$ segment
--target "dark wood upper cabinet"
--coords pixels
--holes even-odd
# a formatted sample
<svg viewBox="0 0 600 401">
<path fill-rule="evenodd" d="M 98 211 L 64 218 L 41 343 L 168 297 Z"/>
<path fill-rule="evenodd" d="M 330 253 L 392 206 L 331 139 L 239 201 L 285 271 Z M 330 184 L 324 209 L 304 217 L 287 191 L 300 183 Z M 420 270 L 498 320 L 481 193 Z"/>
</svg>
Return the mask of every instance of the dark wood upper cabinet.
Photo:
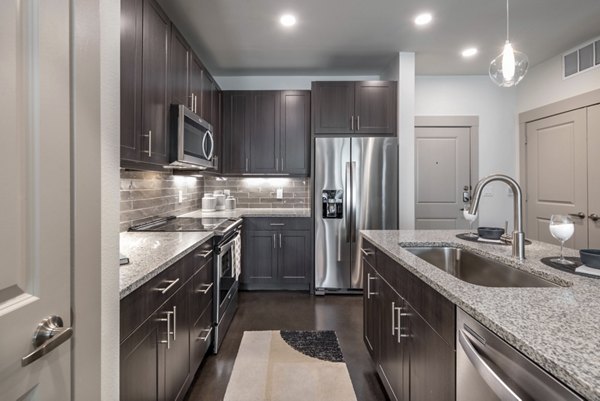
<svg viewBox="0 0 600 401">
<path fill-rule="evenodd" d="M 282 172 L 300 176 L 310 176 L 310 109 L 311 95 L 309 91 L 283 91 L 281 94 L 281 122 L 280 145 L 280 158 L 279 165 Z"/>
<path fill-rule="evenodd" d="M 397 129 L 397 83 L 390 81 L 364 81 L 355 84 L 355 132 L 362 134 L 395 134 Z"/>
<path fill-rule="evenodd" d="M 249 138 L 250 152 L 248 156 L 250 172 L 257 174 L 270 174 L 277 173 L 279 169 L 280 109 L 280 92 L 276 91 L 261 91 L 252 93 L 252 127 Z"/>
<path fill-rule="evenodd" d="M 353 119 L 354 113 L 354 94 L 355 90 L 354 82 L 349 82 L 342 81 L 338 82 L 312 82 L 313 104 L 313 116 L 314 132 L 320 134 L 345 134 L 354 131 Z"/>
<path fill-rule="evenodd" d="M 397 82 L 391 81 L 368 81 L 350 82 L 343 81 L 339 82 L 312 82 L 313 103 L 312 120 L 313 130 L 316 135 L 337 134 L 376 135 L 394 135 L 397 131 Z"/>
<path fill-rule="evenodd" d="M 143 11 L 142 64 L 142 121 L 141 160 L 149 163 L 162 164 L 168 163 L 168 128 L 167 124 L 168 98 L 168 65 L 169 61 L 168 54 L 170 30 L 170 21 L 154 0 L 144 0 Z"/>
<path fill-rule="evenodd" d="M 258 175 L 285 175 L 308 176 L 310 172 L 310 91 L 225 91 L 223 103 L 223 173 L 233 175 L 247 174 Z"/>
<path fill-rule="evenodd" d="M 223 94 L 223 122 L 222 135 L 223 141 L 222 158 L 223 172 L 230 174 L 239 175 L 249 172 L 249 165 L 247 156 L 251 121 L 251 92 L 243 91 L 225 91 Z"/>
<path fill-rule="evenodd" d="M 170 82 L 170 104 L 177 104 L 192 105 L 188 96 L 189 84 L 190 57 L 191 53 L 186 41 L 173 24 L 171 27 L 170 62 L 170 70 L 169 74 Z"/>
</svg>

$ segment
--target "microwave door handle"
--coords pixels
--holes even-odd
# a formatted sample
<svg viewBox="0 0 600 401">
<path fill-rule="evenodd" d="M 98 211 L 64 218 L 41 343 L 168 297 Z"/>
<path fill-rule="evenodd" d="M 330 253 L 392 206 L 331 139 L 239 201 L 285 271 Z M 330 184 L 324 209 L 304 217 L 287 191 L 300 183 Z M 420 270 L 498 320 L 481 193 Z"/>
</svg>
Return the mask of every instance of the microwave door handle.
<svg viewBox="0 0 600 401">
<path fill-rule="evenodd" d="M 205 159 L 209 161 L 212 160 L 213 155 L 214 151 L 214 139 L 212 133 L 208 130 L 207 130 L 204 135 L 202 143 L 202 146 L 203 152 Z M 210 144 L 210 150 L 207 155 L 206 148 L 206 141 L 208 137 L 210 141 L 209 146 Z"/>
</svg>

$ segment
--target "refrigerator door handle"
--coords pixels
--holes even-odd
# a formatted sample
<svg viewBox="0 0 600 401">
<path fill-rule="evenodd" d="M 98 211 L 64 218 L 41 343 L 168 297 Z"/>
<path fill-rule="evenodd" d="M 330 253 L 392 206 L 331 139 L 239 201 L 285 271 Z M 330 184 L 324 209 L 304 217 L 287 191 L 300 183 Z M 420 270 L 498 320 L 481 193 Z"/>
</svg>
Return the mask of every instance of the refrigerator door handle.
<svg viewBox="0 0 600 401">
<path fill-rule="evenodd" d="M 351 191 L 351 183 L 352 179 L 351 174 L 351 167 L 350 162 L 346 162 L 345 170 L 344 197 L 344 220 L 346 231 L 346 242 L 351 242 L 351 233 L 352 231 L 350 215 L 351 211 L 350 207 Z"/>
<path fill-rule="evenodd" d="M 350 169 L 351 173 L 350 176 L 351 194 L 350 198 L 351 200 L 352 222 L 351 238 L 351 242 L 356 242 L 356 237 L 358 222 L 356 214 L 356 206 L 354 190 L 355 186 L 354 181 L 356 169 L 356 162 L 352 161 L 350 164 Z"/>
</svg>

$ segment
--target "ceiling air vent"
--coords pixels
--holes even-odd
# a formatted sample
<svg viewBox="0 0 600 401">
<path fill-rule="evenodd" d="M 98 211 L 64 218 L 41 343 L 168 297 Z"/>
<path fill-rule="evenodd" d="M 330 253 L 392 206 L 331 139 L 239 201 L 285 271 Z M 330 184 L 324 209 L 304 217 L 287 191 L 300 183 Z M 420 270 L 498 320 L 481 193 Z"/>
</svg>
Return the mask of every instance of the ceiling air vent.
<svg viewBox="0 0 600 401">
<path fill-rule="evenodd" d="M 600 39 L 596 39 L 582 45 L 563 54 L 563 78 L 567 78 L 600 66 Z"/>
</svg>

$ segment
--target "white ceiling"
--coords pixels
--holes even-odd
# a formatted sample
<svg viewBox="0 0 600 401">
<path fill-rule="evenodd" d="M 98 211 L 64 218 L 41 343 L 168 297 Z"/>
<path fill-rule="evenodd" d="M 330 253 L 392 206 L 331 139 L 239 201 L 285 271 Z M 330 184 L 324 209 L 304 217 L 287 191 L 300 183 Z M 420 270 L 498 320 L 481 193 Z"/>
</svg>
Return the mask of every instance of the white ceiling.
<svg viewBox="0 0 600 401">
<path fill-rule="evenodd" d="M 417 74 L 487 74 L 489 62 L 501 51 L 505 37 L 505 0 L 159 0 L 169 15 L 181 29 L 214 75 L 325 75 L 378 74 L 398 51 L 416 51 Z M 600 0 L 511 0 L 511 40 L 515 49 L 525 52 L 529 57 L 532 66 L 588 40 L 600 35 Z M 427 27 L 415 27 L 413 17 L 422 10 L 432 12 L 435 20 Z M 277 21 L 283 12 L 295 13 L 298 24 L 291 29 L 285 29 Z M 468 46 L 477 46 L 481 52 L 474 59 L 464 60 L 459 51 Z"/>
</svg>

